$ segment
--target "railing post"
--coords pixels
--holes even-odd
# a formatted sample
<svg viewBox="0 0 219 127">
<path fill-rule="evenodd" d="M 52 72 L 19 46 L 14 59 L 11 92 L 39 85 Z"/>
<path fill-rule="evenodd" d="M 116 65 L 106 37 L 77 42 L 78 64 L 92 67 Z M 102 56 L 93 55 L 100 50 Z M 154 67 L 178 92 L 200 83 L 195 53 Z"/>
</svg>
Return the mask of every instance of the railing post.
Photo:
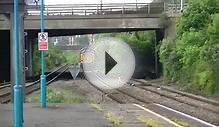
<svg viewBox="0 0 219 127">
<path fill-rule="evenodd" d="M 184 4 L 183 0 L 181 0 L 181 3 L 180 12 L 184 11 L 183 10 L 183 4 L 184 6 L 183 2 Z"/>
<path fill-rule="evenodd" d="M 136 13 L 138 9 L 137 0 L 136 1 Z"/>
<path fill-rule="evenodd" d="M 102 0 L 101 1 L 100 6 L 100 11 L 102 15 Z"/>
<path fill-rule="evenodd" d="M 175 10 L 174 8 L 175 13 L 177 13 L 178 7 L 178 6 L 175 2 Z"/>
<path fill-rule="evenodd" d="M 72 15 L 74 15 L 74 10 L 73 12 L 74 9 L 72 7 Z"/>
<path fill-rule="evenodd" d="M 163 2 L 163 6 L 164 10 L 163 10 L 165 14 L 166 10 L 166 6 L 165 2 Z"/>
<path fill-rule="evenodd" d="M 122 14 L 124 14 L 124 4 L 123 2 L 122 9 Z"/>
<path fill-rule="evenodd" d="M 150 14 L 150 3 L 148 3 L 148 14 Z"/>
<path fill-rule="evenodd" d="M 99 14 L 99 10 L 98 5 L 97 3 L 97 14 Z"/>
<path fill-rule="evenodd" d="M 47 17 L 49 15 L 49 11 L 47 6 L 46 11 Z"/>
<path fill-rule="evenodd" d="M 85 10 L 85 17 L 86 15 L 86 8 Z"/>
</svg>

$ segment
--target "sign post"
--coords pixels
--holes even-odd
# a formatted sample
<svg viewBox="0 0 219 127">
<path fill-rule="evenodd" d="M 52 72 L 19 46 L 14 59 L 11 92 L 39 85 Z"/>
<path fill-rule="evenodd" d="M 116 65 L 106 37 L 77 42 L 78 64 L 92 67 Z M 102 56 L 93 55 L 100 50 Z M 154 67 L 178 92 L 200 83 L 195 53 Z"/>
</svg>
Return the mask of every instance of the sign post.
<svg viewBox="0 0 219 127">
<path fill-rule="evenodd" d="M 40 106 L 43 108 L 47 107 L 46 106 L 46 75 L 44 73 L 44 50 L 48 50 L 48 33 L 44 33 L 44 0 L 41 0 L 41 7 L 40 16 L 41 20 L 40 24 L 41 28 L 41 33 L 37 34 L 39 35 L 38 42 L 40 42 L 39 45 L 40 47 L 39 48 L 41 52 L 41 69 L 40 84 L 41 87 L 40 92 L 41 92 L 40 97 Z"/>
</svg>

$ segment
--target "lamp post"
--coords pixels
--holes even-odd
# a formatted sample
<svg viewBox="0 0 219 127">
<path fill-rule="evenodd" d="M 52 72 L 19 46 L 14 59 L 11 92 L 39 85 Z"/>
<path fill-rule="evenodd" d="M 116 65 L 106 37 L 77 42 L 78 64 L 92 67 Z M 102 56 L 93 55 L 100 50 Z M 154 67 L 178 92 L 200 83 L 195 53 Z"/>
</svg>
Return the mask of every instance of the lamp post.
<svg viewBox="0 0 219 127">
<path fill-rule="evenodd" d="M 46 75 L 44 73 L 44 52 L 42 49 L 41 54 L 41 69 L 40 84 L 41 88 L 40 101 L 40 106 L 43 108 L 47 107 L 46 106 Z M 41 0 L 41 6 L 40 17 L 41 21 L 40 24 L 41 28 L 41 32 L 44 32 L 44 0 Z"/>
<path fill-rule="evenodd" d="M 23 102 L 22 87 L 20 75 L 21 69 L 20 71 L 20 66 L 21 62 L 19 61 L 20 55 L 20 50 L 21 46 L 20 39 L 20 33 L 19 35 L 20 29 L 20 25 L 19 6 L 19 0 L 14 0 L 13 21 L 13 49 L 15 50 L 13 56 L 15 67 L 15 71 L 14 75 L 15 79 L 15 84 L 13 88 L 14 92 L 14 103 L 13 107 L 14 113 L 14 127 L 23 127 Z"/>
</svg>

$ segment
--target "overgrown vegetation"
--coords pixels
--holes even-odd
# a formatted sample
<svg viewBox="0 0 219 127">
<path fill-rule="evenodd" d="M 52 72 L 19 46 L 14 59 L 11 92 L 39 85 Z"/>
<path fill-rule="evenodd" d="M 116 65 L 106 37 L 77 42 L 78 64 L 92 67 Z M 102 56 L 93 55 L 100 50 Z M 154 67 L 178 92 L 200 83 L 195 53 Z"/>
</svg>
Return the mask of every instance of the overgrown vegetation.
<svg viewBox="0 0 219 127">
<path fill-rule="evenodd" d="M 72 51 L 65 51 L 63 52 L 65 59 L 66 57 L 66 63 L 71 64 L 75 64 L 80 62 L 80 54 L 78 53 L 76 53 Z"/>
<path fill-rule="evenodd" d="M 82 97 L 66 91 L 62 91 L 54 89 L 50 89 L 52 88 L 48 89 L 47 94 L 47 102 L 50 103 L 66 103 L 70 104 L 75 103 L 83 103 L 85 99 Z M 28 102 L 33 103 L 38 103 L 39 101 L 39 95 L 35 96 L 32 96 L 28 98 Z"/>
<path fill-rule="evenodd" d="M 106 118 L 113 124 L 117 126 L 121 125 L 123 123 L 123 119 L 125 119 L 121 116 L 119 116 L 111 112 L 109 112 L 106 114 Z"/>
<path fill-rule="evenodd" d="M 93 103 L 89 105 L 91 105 L 91 106 L 100 112 L 103 112 L 104 110 L 100 105 Z"/>
<path fill-rule="evenodd" d="M 172 82 L 176 82 L 182 85 L 187 89 L 192 90 L 201 94 L 210 95 L 214 94 L 217 88 L 219 73 L 219 15 L 215 14 L 216 10 L 216 6 L 219 1 L 215 0 L 189 0 L 189 7 L 184 11 L 182 16 L 178 19 L 177 28 L 177 36 L 175 40 L 163 40 L 163 41 L 160 47 L 160 60 L 163 64 L 163 74 L 166 81 Z"/>
<path fill-rule="evenodd" d="M 63 52 L 53 45 L 49 43 L 49 50 L 44 52 L 45 60 L 45 67 L 46 71 L 48 71 L 54 68 L 55 67 L 59 66 L 67 61 L 64 54 L 63 53 Z M 33 73 L 34 75 L 38 75 L 40 72 L 40 67 L 41 69 L 40 63 L 40 59 L 41 55 L 39 50 L 38 49 L 38 44 L 36 43 L 34 43 L 33 50 Z"/>
<path fill-rule="evenodd" d="M 147 51 L 147 53 L 153 53 L 154 49 L 155 36 L 155 32 L 153 31 L 139 31 L 137 32 L 122 32 L 116 33 L 104 34 L 97 36 L 100 37 L 98 36 L 105 37 L 115 37 L 119 38 L 123 40 L 127 43 L 133 48 L 139 51 L 143 51 L 141 52 Z"/>
<path fill-rule="evenodd" d="M 126 32 L 112 33 L 108 34 L 98 35 L 97 38 L 102 37 L 114 37 L 122 39 L 125 42 L 130 45 L 135 55 L 136 63 L 135 72 L 138 72 L 136 73 L 136 77 L 139 77 L 143 78 L 146 76 L 149 76 L 151 72 L 154 72 L 155 58 L 154 56 L 155 52 L 155 31 L 140 31 L 136 32 Z M 133 75 L 135 76 L 135 74 Z M 144 76 L 142 76 L 143 74 Z"/>
<path fill-rule="evenodd" d="M 79 63 L 80 59 L 80 57 L 79 53 L 76 53 L 72 51 L 63 51 L 59 49 L 55 46 L 53 44 L 49 43 L 49 50 L 44 52 L 45 60 L 45 68 L 47 72 L 54 68 L 55 67 L 60 66 L 62 64 L 66 63 L 70 64 L 74 64 Z M 36 75 L 40 74 L 40 70 L 41 66 L 40 63 L 40 59 L 41 55 L 39 49 L 38 51 L 38 47 L 37 43 L 34 43 L 33 52 L 33 74 Z"/>
<path fill-rule="evenodd" d="M 190 125 L 185 121 L 181 119 L 174 118 L 170 119 L 181 126 L 186 127 L 190 127 Z"/>
<path fill-rule="evenodd" d="M 143 116 L 139 116 L 137 119 L 142 123 L 146 125 L 148 127 L 160 127 L 160 123 L 157 121 L 150 118 L 147 118 Z"/>
</svg>

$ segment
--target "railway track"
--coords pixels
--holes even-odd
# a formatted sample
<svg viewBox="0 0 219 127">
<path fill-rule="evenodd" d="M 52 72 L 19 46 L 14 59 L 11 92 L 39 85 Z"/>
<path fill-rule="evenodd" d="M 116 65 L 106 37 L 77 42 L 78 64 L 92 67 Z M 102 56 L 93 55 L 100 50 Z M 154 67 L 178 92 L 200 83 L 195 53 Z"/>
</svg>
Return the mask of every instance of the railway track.
<svg viewBox="0 0 219 127">
<path fill-rule="evenodd" d="M 217 127 L 217 126 L 208 122 L 202 120 L 196 117 L 191 116 L 193 115 L 186 114 L 177 110 L 171 108 L 165 105 L 155 102 L 154 101 L 149 99 L 146 97 L 139 96 L 131 92 L 131 87 L 129 90 L 121 88 L 113 90 L 105 90 L 101 89 L 96 86 L 92 84 L 90 84 L 98 90 L 102 92 L 106 96 L 110 98 L 116 102 L 121 104 L 132 103 L 145 106 L 152 110 L 153 111 L 158 113 L 159 114 L 164 114 L 162 115 L 171 114 L 171 115 L 166 116 L 169 117 L 171 119 L 173 116 L 179 119 L 184 119 L 185 121 L 189 121 L 190 123 L 194 123 L 198 126 L 213 127 Z M 183 103 L 192 106 L 196 108 L 200 108 L 200 106 L 196 105 L 194 106 L 193 104 L 182 102 L 184 101 L 177 101 L 177 99 L 173 99 L 171 95 L 171 97 L 161 94 L 159 94 L 159 96 L 163 96 L 176 101 L 180 103 Z M 219 111 L 212 109 L 214 110 L 207 108 L 203 108 L 206 110 L 213 112 L 213 113 L 217 113 Z M 138 88 L 142 91 L 148 90 L 141 87 L 141 86 L 136 85 L 134 86 Z M 150 92 L 155 92 L 151 90 Z M 172 92 L 175 93 L 176 95 L 176 92 Z M 197 100 L 200 101 L 200 100 L 201 99 Z M 201 106 L 202 108 L 204 107 L 202 106 Z M 205 103 L 206 99 L 204 102 Z M 213 100 L 212 102 L 214 103 Z M 156 94 L 158 94 L 157 92 Z"/>
<path fill-rule="evenodd" d="M 68 64 L 64 64 L 66 65 L 63 65 L 57 68 L 50 73 L 46 75 L 47 79 L 47 85 L 48 85 L 58 78 L 61 74 L 62 74 L 67 70 L 69 65 Z M 0 103 L 7 103 L 11 101 L 11 85 L 9 82 L 8 84 L 4 84 L 4 85 L 0 87 Z M 25 90 L 24 88 L 25 94 L 26 95 L 31 94 L 31 93 L 40 89 L 40 79 L 39 79 L 35 81 L 30 83 L 26 83 L 25 86 Z"/>
<path fill-rule="evenodd" d="M 158 85 L 154 83 L 151 83 L 146 81 L 138 80 L 134 80 L 135 82 L 139 82 L 140 84 L 134 86 L 136 87 L 143 90 L 152 92 L 153 93 L 157 94 L 164 97 L 177 101 L 177 102 L 186 104 L 192 106 L 196 108 L 200 108 L 214 113 L 219 114 L 219 102 L 212 100 L 199 96 L 188 93 L 183 92 L 176 90 L 171 89 L 163 86 Z"/>
<path fill-rule="evenodd" d="M 10 87 L 10 85 L 11 87 L 10 82 L 4 82 L 6 83 L 1 83 L 0 86 L 0 90 L 6 88 L 6 87 Z"/>
</svg>

